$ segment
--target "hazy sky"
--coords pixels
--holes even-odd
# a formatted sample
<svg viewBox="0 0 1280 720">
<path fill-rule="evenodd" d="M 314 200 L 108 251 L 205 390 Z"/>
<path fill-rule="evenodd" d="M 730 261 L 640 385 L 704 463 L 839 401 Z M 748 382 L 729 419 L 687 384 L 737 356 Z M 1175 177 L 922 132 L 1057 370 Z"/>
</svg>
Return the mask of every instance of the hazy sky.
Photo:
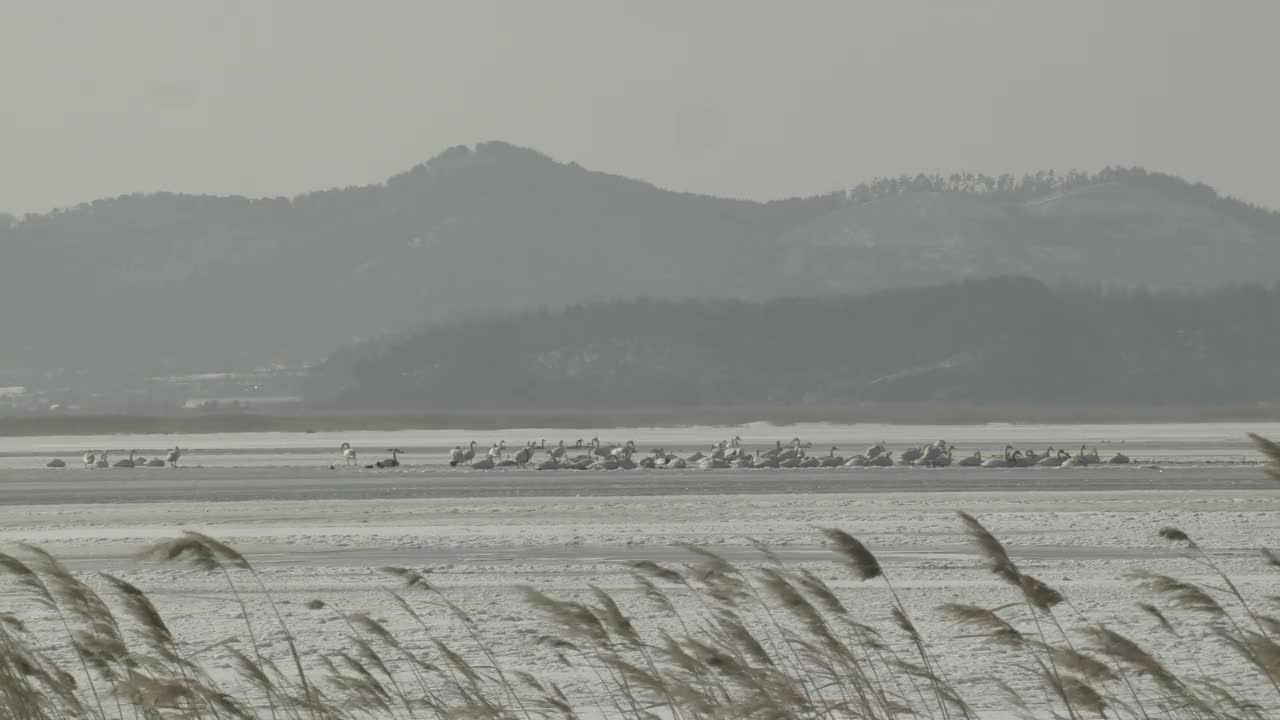
<svg viewBox="0 0 1280 720">
<path fill-rule="evenodd" d="M 1254 202 L 1280 208 L 1280 3 L 1153 0 L 987 1 L 734 0 L 282 1 L 3 0 L 0 14 L 0 211 L 37 211 L 120 193 L 157 190 L 272 195 L 380 181 L 453 145 L 496 139 L 533 147 L 554 157 L 684 190 L 760 198 L 824 192 L 883 175 L 965 169 L 995 173 L 1137 164 L 1181 174 Z"/>
</svg>

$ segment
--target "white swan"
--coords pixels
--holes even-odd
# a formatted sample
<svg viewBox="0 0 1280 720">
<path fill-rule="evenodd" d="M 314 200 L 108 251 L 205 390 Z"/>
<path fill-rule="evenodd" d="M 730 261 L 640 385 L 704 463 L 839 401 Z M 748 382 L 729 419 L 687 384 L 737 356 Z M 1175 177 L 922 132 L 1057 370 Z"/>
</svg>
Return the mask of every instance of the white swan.
<svg viewBox="0 0 1280 720">
<path fill-rule="evenodd" d="M 848 459 L 841 467 L 849 468 L 860 467 L 865 467 L 869 465 L 870 460 L 864 455 L 855 455 Z"/>
<path fill-rule="evenodd" d="M 954 446 L 948 446 L 945 450 L 932 456 L 926 464 L 927 467 L 933 467 L 937 468 L 950 466 L 953 462 L 953 456 Z"/>
<path fill-rule="evenodd" d="M 790 447 L 782 451 L 776 455 L 777 459 L 782 463 L 791 460 L 797 460 L 803 456 L 803 452 L 799 438 L 793 439 Z"/>
<path fill-rule="evenodd" d="M 845 458 L 841 456 L 836 455 L 838 448 L 837 446 L 832 446 L 829 451 L 829 455 L 821 460 L 820 466 L 826 468 L 842 466 L 845 462 Z"/>
<path fill-rule="evenodd" d="M 990 468 L 1003 468 L 1010 467 L 1013 450 L 1012 446 L 1006 446 L 1003 456 L 992 457 L 983 462 L 981 467 Z"/>
<path fill-rule="evenodd" d="M 587 469 L 592 470 L 616 470 L 619 466 L 619 459 L 611 455 L 601 458 L 591 463 Z"/>
<path fill-rule="evenodd" d="M 627 450 L 621 457 L 617 459 L 619 469 L 628 470 L 636 469 L 638 465 L 632 458 L 632 450 Z"/>
<path fill-rule="evenodd" d="M 595 461 L 594 455 L 583 455 L 561 463 L 566 469 L 577 470 L 588 470 Z"/>
<path fill-rule="evenodd" d="M 90 450 L 85 452 L 82 458 L 86 468 L 92 468 L 96 460 L 96 453 Z"/>
<path fill-rule="evenodd" d="M 450 456 L 449 463 L 450 467 L 455 467 L 464 461 L 463 459 L 464 453 L 461 446 L 455 446 L 450 452 Z"/>
<path fill-rule="evenodd" d="M 1087 465 L 1088 461 L 1084 452 L 1084 446 L 1082 446 L 1080 451 L 1076 454 L 1066 458 L 1060 467 L 1081 467 Z"/>
<path fill-rule="evenodd" d="M 537 448 L 533 443 L 531 443 L 518 452 L 515 457 L 515 463 L 518 465 L 525 465 L 531 461 Z"/>
<path fill-rule="evenodd" d="M 911 464 L 925 455 L 925 450 L 920 446 L 909 448 L 901 453 L 899 457 L 900 464 Z"/>
<path fill-rule="evenodd" d="M 345 442 L 340 445 L 340 449 L 347 465 L 352 465 L 357 463 L 357 452 L 349 443 Z"/>
<path fill-rule="evenodd" d="M 1033 451 L 1028 453 L 1028 459 L 1032 461 L 1031 464 L 1037 466 L 1045 460 L 1056 457 L 1058 453 L 1054 446 L 1047 447 L 1046 452 L 1042 455 L 1037 454 Z"/>
<path fill-rule="evenodd" d="M 868 458 L 868 464 L 877 467 L 888 467 L 893 465 L 892 451 L 885 451 L 872 458 Z"/>
<path fill-rule="evenodd" d="M 952 462 L 951 454 L 955 447 L 940 447 L 935 444 L 928 447 L 925 451 L 923 456 L 917 459 L 913 464 L 926 467 L 942 467 L 949 466 Z"/>
<path fill-rule="evenodd" d="M 1064 462 L 1070 458 L 1070 454 L 1063 450 L 1057 450 L 1055 454 L 1049 455 L 1037 461 L 1036 465 L 1043 467 L 1060 467 Z"/>
<path fill-rule="evenodd" d="M 740 436 L 736 436 L 728 443 L 729 447 L 728 450 L 725 454 L 725 459 L 732 461 L 742 455 L 741 440 Z"/>
<path fill-rule="evenodd" d="M 606 445 L 602 445 L 598 437 L 593 437 L 591 441 L 592 451 L 594 455 L 601 457 L 610 457 L 618 446 L 613 444 Z"/>
<path fill-rule="evenodd" d="M 795 468 L 799 467 L 804 458 L 803 451 L 793 447 L 794 453 L 790 455 L 791 451 L 785 452 L 778 460 L 778 466 L 781 468 Z"/>
</svg>

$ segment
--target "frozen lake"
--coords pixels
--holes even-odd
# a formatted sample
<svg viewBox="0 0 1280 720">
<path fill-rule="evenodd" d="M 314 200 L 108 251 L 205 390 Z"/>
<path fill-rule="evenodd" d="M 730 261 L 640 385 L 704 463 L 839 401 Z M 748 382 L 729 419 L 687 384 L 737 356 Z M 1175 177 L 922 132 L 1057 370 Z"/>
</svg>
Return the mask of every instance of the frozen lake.
<svg viewBox="0 0 1280 720">
<path fill-rule="evenodd" d="M 1014 562 L 1065 593 L 1079 612 L 1144 639 L 1186 662 L 1177 642 L 1151 633 L 1150 621 L 1132 610 L 1139 599 L 1123 572 L 1139 567 L 1195 579 L 1210 578 L 1156 533 L 1170 525 L 1192 534 L 1250 597 L 1280 594 L 1280 582 L 1259 562 L 1257 547 L 1280 544 L 1280 486 L 1266 479 L 1244 433 L 1280 437 L 1280 424 L 1188 424 L 1184 425 L 976 426 L 815 425 L 558 431 L 534 429 L 491 434 L 441 432 L 0 438 L 0 544 L 33 543 L 54 551 L 77 572 L 110 571 L 149 591 L 184 641 L 202 647 L 239 632 L 239 610 L 220 579 L 134 559 L 136 550 L 190 528 L 206 532 L 245 552 L 283 606 L 286 619 L 304 644 L 320 645 L 342 634 L 330 616 L 301 608 L 309 598 L 370 612 L 406 632 L 410 629 L 381 588 L 393 585 L 375 568 L 391 564 L 432 570 L 433 581 L 476 617 L 495 646 L 518 667 L 551 676 L 571 688 L 591 684 L 531 646 L 542 627 L 516 591 L 526 583 L 565 597 L 581 597 L 589 583 L 613 592 L 638 625 L 662 620 L 635 592 L 623 562 L 642 558 L 678 565 L 692 558 L 675 543 L 698 543 L 748 566 L 762 561 L 746 537 L 768 543 L 787 564 L 810 570 L 835 586 L 851 609 L 876 626 L 887 622 L 888 600 L 883 585 L 852 581 L 821 543 L 818 527 L 844 527 L 874 551 L 920 625 L 959 678 L 993 656 L 961 638 L 935 610 L 941 602 L 1008 603 L 1012 591 L 982 569 L 953 512 L 972 512 L 1009 545 Z M 942 438 L 957 446 L 957 455 L 1004 448 L 1096 447 L 1104 457 L 1120 449 L 1135 464 L 1064 469 L 892 468 L 783 470 L 479 471 L 447 467 L 447 450 L 457 444 L 591 439 L 688 452 L 736 435 L 752 450 L 800 436 L 819 455 L 833 444 L 850 454 L 883 439 L 893 450 Z M 78 464 L 85 449 L 153 456 L 176 444 L 185 449 L 180 468 L 88 470 Z M 400 447 L 405 465 L 392 471 L 345 468 L 337 449 L 342 441 L 357 446 L 365 463 Z M 463 629 L 441 619 L 438 637 L 465 647 Z M 52 620 L 26 608 L 34 632 L 57 632 Z M 267 636 L 268 653 L 284 653 L 283 638 Z M 251 610 L 267 610 L 261 596 L 245 591 Z M 58 470 L 42 467 L 51 457 L 63 457 L 71 467 Z M 7 588 L 0 595 L 12 609 L 21 604 Z"/>
</svg>

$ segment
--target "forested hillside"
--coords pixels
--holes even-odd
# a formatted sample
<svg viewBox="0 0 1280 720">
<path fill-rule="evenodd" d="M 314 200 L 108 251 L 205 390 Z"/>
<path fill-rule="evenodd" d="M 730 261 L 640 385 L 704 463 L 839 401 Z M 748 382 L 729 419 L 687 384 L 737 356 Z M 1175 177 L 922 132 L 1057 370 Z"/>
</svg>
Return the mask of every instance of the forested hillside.
<svg viewBox="0 0 1280 720">
<path fill-rule="evenodd" d="M 1280 290 L 1245 287 L 1202 293 L 1099 292 L 1081 289 L 1054 290 L 1033 279 L 996 278 L 937 287 L 828 298 L 781 299 L 760 303 L 725 301 L 643 301 L 590 304 L 556 312 L 538 311 L 445 326 L 398 340 L 360 344 L 335 353 L 312 379 L 308 400 L 316 406 L 456 411 L 835 405 L 863 402 L 1043 403 L 1137 405 L 1157 404 L 1210 405 L 1280 400 Z"/>
<path fill-rule="evenodd" d="M 1207 187 L 1136 169 L 1084 174 L 986 177 L 966 174 L 893 178 L 818 197 L 759 203 L 669 192 L 638 181 L 591 171 L 504 143 L 455 148 L 382 184 L 272 199 L 155 194 L 106 199 L 43 215 L 0 216 L 0 334 L 0 370 L 61 368 L 156 373 L 211 371 L 313 361 L 344 344 L 487 314 L 633 298 L 766 300 L 780 297 L 873 292 L 1006 274 L 1113 287 L 1204 288 L 1268 280 L 1280 262 L 1280 219 L 1272 212 L 1219 196 Z"/>
</svg>

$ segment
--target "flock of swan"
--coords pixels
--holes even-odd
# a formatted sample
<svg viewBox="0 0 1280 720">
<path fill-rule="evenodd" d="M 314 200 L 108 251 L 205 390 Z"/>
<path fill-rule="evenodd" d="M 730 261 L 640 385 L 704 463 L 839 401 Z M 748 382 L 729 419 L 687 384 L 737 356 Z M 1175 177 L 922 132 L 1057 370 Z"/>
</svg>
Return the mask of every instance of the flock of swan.
<svg viewBox="0 0 1280 720">
<path fill-rule="evenodd" d="M 1096 449 L 1088 450 L 1083 445 L 1074 453 L 1050 446 L 1043 453 L 1006 446 L 1002 452 L 984 457 L 981 449 L 958 459 L 954 457 L 955 446 L 942 441 L 905 449 L 896 458 L 885 442 L 875 443 L 864 452 L 847 458 L 837 454 L 840 448 L 833 446 L 825 453 L 811 454 L 811 445 L 795 437 L 788 445 L 778 440 L 774 447 L 751 453 L 743 448 L 739 436 L 715 444 L 706 452 L 699 451 L 687 456 L 670 453 L 660 447 L 641 454 L 633 441 L 617 444 L 604 444 L 597 438 L 568 445 L 563 441 L 552 447 L 532 441 L 508 456 L 505 440 L 492 444 L 483 455 L 477 457 L 477 443 L 473 441 L 468 447 L 456 446 L 450 451 L 450 466 L 483 470 L 501 467 L 533 467 L 539 470 L 614 470 L 618 469 L 821 468 L 886 467 L 900 465 L 927 467 L 945 467 L 949 466 L 995 468 L 1018 467 L 1075 467 L 1096 464 L 1128 464 L 1132 459 L 1120 452 L 1104 460 Z M 354 464 L 354 452 L 344 443 L 344 453 L 350 452 L 349 462 Z"/>
<path fill-rule="evenodd" d="M 182 453 L 181 449 L 176 446 L 168 450 L 164 458 L 156 457 L 149 459 L 139 456 L 137 450 L 130 450 L 128 458 L 123 458 L 113 463 L 109 462 L 108 453 L 104 451 L 89 450 L 84 453 L 82 459 L 85 467 L 98 469 L 115 468 L 163 467 L 167 465 L 176 467 Z M 55 457 L 47 463 L 45 467 L 54 468 L 63 468 L 67 466 L 65 461 Z"/>
<path fill-rule="evenodd" d="M 1089 451 L 1083 444 L 1075 453 L 1049 446 L 1043 453 L 1006 446 L 1002 452 L 984 456 L 980 450 L 956 459 L 956 447 L 942 440 L 901 450 L 896 458 L 885 442 L 877 442 L 864 452 L 847 457 L 838 454 L 839 448 L 832 445 L 826 452 L 811 453 L 812 445 L 795 438 L 788 444 L 778 440 L 774 446 L 752 453 L 744 449 L 738 436 L 683 457 L 659 447 L 641 454 L 633 440 L 621 444 L 603 443 L 597 438 L 547 447 L 546 441 L 530 442 L 511 454 L 503 440 L 492 444 L 485 452 L 479 454 L 474 440 L 467 446 L 455 446 L 449 453 L 449 466 L 482 470 L 510 467 L 552 470 L 701 469 L 738 469 L 841 468 L 908 466 L 939 468 L 947 466 L 993 468 L 1028 467 L 1076 467 L 1097 464 L 1130 464 L 1131 458 L 1119 452 L 1104 460 L 1095 448 Z M 130 450 L 129 457 L 111 463 L 105 451 L 86 450 L 82 459 L 86 468 L 176 467 L 183 451 L 175 446 L 163 457 L 147 459 Z M 401 449 L 389 448 L 390 457 L 362 466 L 367 469 L 399 468 Z M 346 466 L 359 466 L 357 451 L 347 442 L 338 447 Z M 66 468 L 66 462 L 56 458 L 46 464 L 51 468 Z"/>
</svg>

